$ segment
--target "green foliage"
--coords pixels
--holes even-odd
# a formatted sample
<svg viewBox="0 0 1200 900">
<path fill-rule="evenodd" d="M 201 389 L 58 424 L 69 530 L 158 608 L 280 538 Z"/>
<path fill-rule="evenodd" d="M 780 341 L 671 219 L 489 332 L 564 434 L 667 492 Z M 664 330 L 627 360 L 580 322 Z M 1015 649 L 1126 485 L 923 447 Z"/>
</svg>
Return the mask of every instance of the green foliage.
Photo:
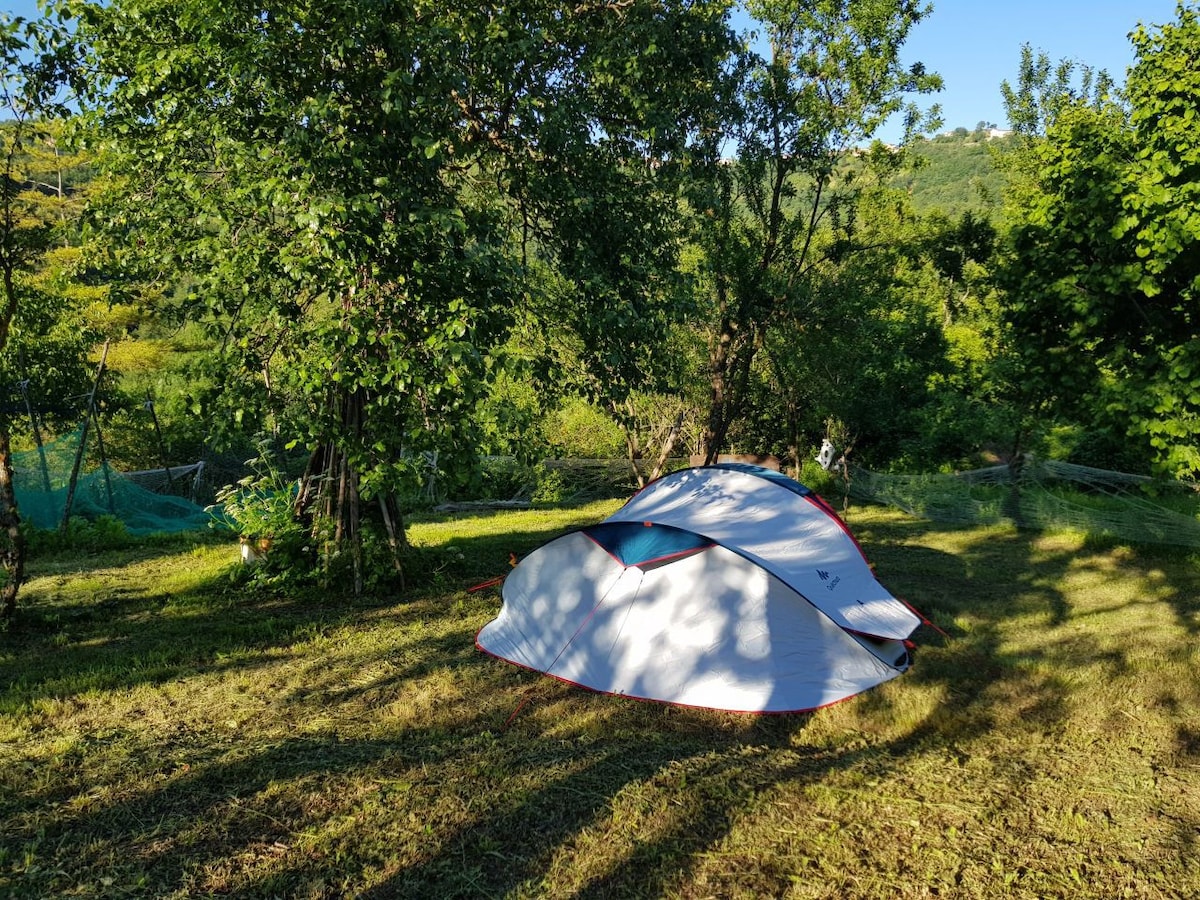
<svg viewBox="0 0 1200 900">
<path fill-rule="evenodd" d="M 1001 90 L 1009 121 L 1019 136 L 1026 141 L 1045 135 L 1056 123 L 1060 115 L 1075 106 L 1088 106 L 1099 109 L 1111 102 L 1116 94 L 1116 87 L 1108 73 L 1066 58 L 1054 64 L 1045 53 L 1035 53 L 1029 44 L 1022 45 L 1016 86 L 1003 80 Z"/>
<path fill-rule="evenodd" d="M 1035 453 L 1052 460 L 1070 460 L 1081 465 L 1122 472 L 1141 472 L 1147 469 L 1144 447 L 1126 438 L 1123 431 L 1102 427 L 1091 427 L 1079 424 L 1058 424 L 1030 436 L 1031 447 Z"/>
<path fill-rule="evenodd" d="M 562 456 L 586 459 L 620 459 L 625 453 L 624 438 L 619 428 L 610 417 L 584 399 L 566 399 L 552 414 L 546 426 L 547 437 L 550 443 Z"/>
<path fill-rule="evenodd" d="M 480 433 L 479 449 L 482 456 L 512 456 L 523 460 L 538 459 L 545 455 L 548 445 L 545 422 L 546 415 L 543 396 L 529 371 L 530 366 L 512 361 L 511 356 L 491 384 L 487 397 L 482 400 L 476 410 L 475 417 Z"/>
<path fill-rule="evenodd" d="M 296 514 L 296 479 L 287 475 L 279 461 L 272 440 L 260 439 L 258 456 L 246 461 L 250 473 L 234 484 L 227 485 L 217 492 L 217 504 L 210 508 L 215 517 L 214 527 L 223 525 L 237 534 L 250 539 L 281 539 L 305 531 Z"/>
<path fill-rule="evenodd" d="M 388 496 L 418 509 L 434 496 L 531 484 L 526 466 L 551 451 L 584 457 L 656 459 L 659 442 L 682 412 L 686 442 L 804 457 L 831 416 L 847 423 L 861 457 L 881 466 L 942 467 L 1022 431 L 1026 445 L 1116 459 L 1127 423 L 1164 466 L 1180 472 L 1197 463 L 1193 199 L 1191 17 L 1161 32 L 1136 32 L 1139 61 L 1123 101 L 1104 74 L 1023 53 L 1020 82 L 1005 92 L 1020 130 L 996 164 L 1025 191 L 1003 283 L 1011 301 L 1002 333 L 994 282 L 996 168 L 982 134 L 965 129 L 895 152 L 878 144 L 858 150 L 882 119 L 939 82 L 920 65 L 900 64 L 903 41 L 928 11 L 898 0 L 751 3 L 772 56 L 732 55 L 724 3 L 579 5 L 527 0 L 498 9 L 459 2 L 398 7 L 346 0 L 321 8 L 284 0 L 256 9 L 122 0 L 80 4 L 80 43 L 98 73 L 87 156 L 42 122 L 17 157 L 43 188 L 62 174 L 71 191 L 24 198 L 41 242 L 55 244 L 18 283 L 28 299 L 11 334 L 43 395 L 68 398 L 91 376 L 78 349 L 100 334 L 116 338 L 101 414 L 111 459 L 126 469 L 194 459 L 265 429 L 326 461 L 322 485 L 344 458 L 363 509 Z M 85 189 L 103 191 L 95 220 L 107 242 L 94 257 L 60 243 Z M 474 454 L 520 457 L 520 466 L 476 471 Z M 160 443 L 143 404 L 150 398 L 165 439 Z M 102 151 L 104 180 L 89 183 Z"/>
<path fill-rule="evenodd" d="M 444 472 L 467 472 L 477 447 L 506 450 L 528 423 L 529 404 L 500 401 L 475 418 L 505 360 L 498 350 L 515 320 L 536 331 L 545 310 L 526 266 L 547 259 L 571 289 L 565 316 L 550 316 L 574 333 L 582 375 L 571 383 L 577 392 L 618 397 L 649 377 L 656 358 L 647 337 L 675 314 L 672 172 L 678 170 L 727 38 L 724 3 L 583 5 L 569 8 L 537 0 L 496 8 L 458 2 L 408 6 L 352 0 L 321 6 L 280 0 L 253 11 L 192 0 L 166 8 L 157 0 L 80 4 L 80 38 L 99 77 L 91 123 L 104 154 L 110 192 L 98 212 L 112 265 L 151 281 L 169 279 L 183 287 L 178 316 L 205 324 L 224 351 L 209 392 L 195 402 L 212 421 L 268 425 L 321 458 L 340 534 L 356 535 L 359 502 L 411 494 L 416 468 L 405 462 L 435 451 Z"/>
<path fill-rule="evenodd" d="M 332 569 L 344 569 L 343 561 L 327 557 L 322 568 L 318 552 L 328 538 L 322 525 L 302 521 L 296 512 L 298 481 L 287 473 L 274 441 L 268 438 L 259 438 L 257 455 L 245 463 L 250 472 L 235 484 L 225 486 L 216 493 L 216 504 L 207 510 L 214 516 L 211 527 L 237 534 L 243 548 L 243 559 L 249 563 L 233 573 L 235 581 L 267 589 L 293 588 L 312 583 L 320 576 L 332 578 Z"/>
<path fill-rule="evenodd" d="M 1138 441 L 1161 469 L 1174 473 L 1200 472 L 1200 343 L 1196 339 L 1195 316 L 1200 269 L 1200 237 L 1191 211 L 1199 198 L 1194 172 L 1200 161 L 1200 143 L 1195 138 L 1200 83 L 1191 62 L 1200 46 L 1200 13 L 1181 4 L 1178 21 L 1156 30 L 1139 29 L 1132 37 L 1138 57 L 1126 83 L 1127 108 L 1112 101 L 1087 102 L 1069 97 L 1056 104 L 1044 137 L 1031 147 L 1028 169 L 1037 174 L 1032 186 L 1019 200 L 1019 220 L 1012 232 L 1012 255 L 1003 275 L 1010 298 L 1006 316 L 1013 329 L 1014 348 L 1022 360 L 1027 394 L 1076 422 L 1112 428 Z"/>
<path fill-rule="evenodd" d="M 531 497 L 538 482 L 538 470 L 535 465 L 515 457 L 503 456 L 484 457 L 480 461 L 478 481 L 471 484 L 471 493 L 464 499 L 515 500 Z"/>
<path fill-rule="evenodd" d="M 811 451 L 802 457 L 797 480 L 836 506 L 836 500 L 842 496 L 842 482 L 838 473 L 827 470 L 821 467 L 815 458 L 819 447 L 805 448 Z"/>
<path fill-rule="evenodd" d="M 535 472 L 537 481 L 531 499 L 535 506 L 550 506 L 563 503 L 571 499 L 571 492 L 567 477 L 562 469 L 548 469 L 543 462 L 535 468 Z"/>
<path fill-rule="evenodd" d="M 511 293 L 508 256 L 495 215 L 472 190 L 480 171 L 469 164 L 480 147 L 459 129 L 457 47 L 441 39 L 461 26 L 453 8 L 428 17 L 414 9 L 396 17 L 373 4 L 344 3 L 338 14 L 282 2 L 251 23 L 237 9 L 196 2 L 166 10 L 155 2 L 129 1 L 85 8 L 80 31 L 101 71 L 112 74 L 93 118 L 113 180 L 100 217 L 110 241 L 111 263 L 150 276 L 184 280 L 180 315 L 206 323 L 227 352 L 212 368 L 211 390 L 199 384 L 195 404 L 212 422 L 273 422 L 301 446 L 333 446 L 348 458 L 366 497 L 401 492 L 408 474 L 392 461 L 436 447 L 447 457 L 471 454 L 471 413 L 491 370 L 487 353 L 504 326 Z"/>
<path fill-rule="evenodd" d="M 679 210 L 680 197 L 698 165 L 712 160 L 717 148 L 710 133 L 725 62 L 735 44 L 726 22 L 728 5 L 721 0 L 681 4 L 627 4 L 618 33 L 591 33 L 579 60 L 580 82 L 556 89 L 556 101 L 541 113 L 546 120 L 531 161 L 511 159 L 514 189 L 522 217 L 522 247 L 530 253 L 528 303 L 517 326 L 521 341 L 536 358 L 534 369 L 549 408 L 562 395 L 585 397 L 621 428 L 631 428 L 630 402 L 637 393 L 675 390 L 683 380 L 681 358 L 663 350 L 667 335 L 695 311 L 691 273 L 678 264 L 688 223 Z M 594 457 L 637 452 L 621 438 L 613 450 L 567 448 L 566 453 Z M 607 437 L 612 424 L 598 427 Z"/>
<path fill-rule="evenodd" d="M 79 173 L 89 167 L 86 157 L 68 151 L 69 138 L 61 121 L 16 118 L 0 123 L 0 154 L 6 162 L 5 221 L 10 235 L 0 260 L 7 273 L 5 292 L 11 290 L 13 301 L 6 343 L 0 353 L 0 382 L 4 407 L 22 420 L 21 434 L 29 431 L 29 414 L 36 416 L 40 427 L 74 426 L 81 416 L 81 403 L 69 400 L 86 393 L 91 374 L 86 355 L 99 335 L 91 310 L 103 300 L 104 290 L 85 285 L 79 241 L 80 218 L 87 191 Z"/>
<path fill-rule="evenodd" d="M 30 528 L 26 530 L 29 553 L 36 555 L 55 553 L 90 553 L 126 549 L 138 543 L 141 539 L 131 535 L 124 523 L 117 517 L 110 515 L 102 515 L 92 520 L 79 516 L 69 517 L 65 530 Z"/>
<path fill-rule="evenodd" d="M 560 391 L 565 389 L 609 409 L 623 405 L 634 390 L 656 390 L 677 379 L 678 359 L 662 351 L 664 337 L 691 311 L 693 298 L 677 266 L 682 220 L 678 214 L 676 166 L 630 168 L 623 158 L 624 147 L 616 141 L 562 167 L 567 175 L 558 180 L 543 179 L 534 183 L 547 222 L 540 246 L 553 265 L 553 271 L 542 270 L 532 293 L 527 330 L 535 336 L 543 363 L 541 377 Z"/>
<path fill-rule="evenodd" d="M 940 77 L 925 71 L 923 64 L 902 65 L 899 52 L 911 28 L 929 12 L 903 0 L 824 0 L 812 4 L 773 0 L 747 4 L 770 48 L 770 59 L 748 52 L 731 75 L 732 109 L 725 111 L 727 136 L 736 147 L 736 161 L 715 165 L 698 183 L 690 198 L 696 213 L 697 242 L 704 254 L 705 284 L 710 294 L 705 316 L 709 333 L 708 381 L 711 386 L 702 451 L 711 457 L 721 449 L 735 421 L 745 412 L 756 356 L 774 331 L 773 339 L 786 342 L 804 327 L 808 314 L 805 304 L 819 291 L 817 270 L 824 257 L 852 252 L 857 246 L 845 229 L 859 184 L 893 170 L 898 160 L 878 143 L 862 160 L 849 153 L 892 115 L 904 111 L 909 131 L 918 125 L 919 111 L 904 101 L 905 94 L 930 92 L 940 86 Z"/>
<path fill-rule="evenodd" d="M 961 135 L 939 136 L 929 140 L 921 139 L 915 141 L 907 151 L 920 162 L 890 179 L 890 184 L 908 193 L 915 211 L 921 214 L 939 212 L 949 217 L 957 217 L 969 211 L 986 216 L 999 211 L 1006 179 L 995 163 L 995 150 L 1010 142 L 1010 138 L 988 139 L 986 135 L 974 132 Z"/>
<path fill-rule="evenodd" d="M 29 378 L 24 373 L 32 369 L 53 387 L 55 365 L 71 368 L 79 357 L 79 346 L 54 329 L 53 316 L 46 317 L 47 297 L 31 284 L 68 212 L 61 188 L 56 192 L 57 205 L 42 200 L 41 190 L 48 186 L 38 179 L 36 157 L 44 139 L 54 143 L 54 134 L 43 126 L 47 120 L 66 117 L 67 110 L 60 91 L 79 74 L 74 66 L 73 44 L 66 28 L 50 19 L 29 22 L 5 13 L 0 16 L 0 119 L 0 193 L 0 377 L 8 384 L 25 382 L 21 398 L 29 406 Z M 12 408 L 0 401 L 0 524 L 0 566 L 4 571 L 0 591 L 0 621 L 7 622 L 13 614 L 23 577 L 25 546 L 14 490 L 10 453 Z M 51 351 L 28 365 L 21 361 L 26 343 L 30 353 Z"/>
<path fill-rule="evenodd" d="M 805 448 L 825 435 L 829 418 L 845 423 L 849 438 L 838 449 L 854 448 L 854 459 L 876 467 L 903 466 L 924 470 L 967 455 L 985 441 L 1007 438 L 1011 425 L 994 402 L 998 376 L 992 340 L 996 316 L 989 271 L 996 238 L 991 224 L 969 213 L 954 222 L 941 214 L 917 217 L 904 195 L 889 187 L 862 191 L 843 230 L 858 249 L 825 261 L 790 326 L 772 332 L 765 346 L 770 365 L 758 374 L 764 389 L 756 407 L 755 449 Z"/>
</svg>

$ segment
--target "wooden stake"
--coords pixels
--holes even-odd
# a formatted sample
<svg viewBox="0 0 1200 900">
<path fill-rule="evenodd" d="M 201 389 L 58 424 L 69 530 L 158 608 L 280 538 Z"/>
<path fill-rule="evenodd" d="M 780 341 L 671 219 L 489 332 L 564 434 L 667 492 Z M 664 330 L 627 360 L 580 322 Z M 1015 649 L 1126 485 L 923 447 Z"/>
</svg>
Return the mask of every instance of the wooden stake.
<svg viewBox="0 0 1200 900">
<path fill-rule="evenodd" d="M 93 406 L 92 415 L 95 423 L 97 446 L 101 462 L 101 469 L 105 481 L 108 510 L 110 514 L 115 514 L 115 508 L 110 471 L 100 425 L 98 412 Z"/>
<path fill-rule="evenodd" d="M 160 459 L 163 469 L 166 474 L 170 491 L 174 493 L 175 485 L 170 466 L 168 462 L 162 433 L 157 417 L 153 398 L 149 390 L 147 390 L 147 400 L 144 407 L 150 413 L 157 440 Z"/>
<path fill-rule="evenodd" d="M 81 429 L 79 445 L 77 449 L 69 481 L 65 503 L 59 530 L 65 534 L 70 516 L 79 473 L 85 451 L 90 421 L 93 414 L 96 394 L 104 372 L 110 342 L 106 340 L 103 346 L 101 358 L 89 397 Z"/>
</svg>

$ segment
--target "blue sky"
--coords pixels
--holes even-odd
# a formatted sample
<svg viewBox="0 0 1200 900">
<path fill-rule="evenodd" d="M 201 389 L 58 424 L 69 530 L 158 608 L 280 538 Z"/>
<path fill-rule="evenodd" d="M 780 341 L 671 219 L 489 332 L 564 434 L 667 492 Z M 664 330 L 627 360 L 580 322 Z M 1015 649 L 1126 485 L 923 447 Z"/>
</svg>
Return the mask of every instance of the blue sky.
<svg viewBox="0 0 1200 900">
<path fill-rule="evenodd" d="M 1118 83 L 1123 83 L 1125 68 L 1134 61 L 1127 35 L 1140 22 L 1160 24 L 1174 20 L 1177 0 L 933 0 L 934 12 L 913 30 L 903 55 L 907 64 L 918 60 L 944 77 L 945 89 L 933 100 L 918 97 L 923 106 L 936 101 L 942 105 L 945 128 L 972 127 L 981 120 L 1006 125 L 999 87 L 1002 80 L 1015 81 L 1022 43 L 1028 43 L 1037 51 L 1044 51 L 1055 61 L 1068 57 L 1108 71 Z M 36 14 L 36 0 L 9 0 L 2 10 L 28 17 Z M 898 138 L 900 126 L 896 123 L 877 136 L 892 143 Z"/>
<path fill-rule="evenodd" d="M 934 12 L 911 32 L 903 56 L 906 62 L 920 61 L 943 76 L 946 88 L 932 99 L 918 98 L 924 107 L 935 101 L 942 105 L 945 130 L 961 126 L 972 128 L 980 121 L 993 122 L 1003 128 L 1007 124 L 999 88 L 1003 79 L 1015 84 L 1022 44 L 1028 43 L 1035 51 L 1045 51 L 1052 61 L 1068 58 L 1107 70 L 1117 83 L 1123 83 L 1126 68 L 1134 61 L 1128 35 L 1139 23 L 1162 24 L 1175 20 L 1177 0 L 933 0 Z M 899 124 L 878 135 L 885 141 L 895 141 L 899 135 Z"/>
</svg>

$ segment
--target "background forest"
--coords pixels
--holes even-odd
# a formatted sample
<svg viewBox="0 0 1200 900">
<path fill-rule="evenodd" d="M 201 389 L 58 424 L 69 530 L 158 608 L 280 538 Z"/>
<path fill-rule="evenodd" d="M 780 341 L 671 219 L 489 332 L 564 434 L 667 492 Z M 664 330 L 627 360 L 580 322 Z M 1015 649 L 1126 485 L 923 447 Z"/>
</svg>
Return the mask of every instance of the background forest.
<svg viewBox="0 0 1200 900">
<path fill-rule="evenodd" d="M 147 470 L 205 459 L 232 512 L 343 556 L 359 587 L 372 553 L 402 571 L 406 517 L 435 499 L 556 493 L 555 473 L 538 462 L 563 457 L 624 459 L 641 482 L 681 457 L 772 453 L 803 478 L 824 438 L 854 462 L 879 471 L 935 472 L 1031 454 L 1172 479 L 1200 472 L 1200 340 L 1196 330 L 1200 191 L 1200 19 L 1194 3 L 1180 2 L 1176 19 L 1132 34 L 1137 61 L 1122 80 L 1026 51 L 1003 90 L 1013 131 L 999 136 L 989 122 L 941 134 L 936 104 L 939 76 L 898 56 L 910 28 L 931 12 L 907 0 L 750 0 L 757 40 L 735 33 L 724 0 L 471 3 L 117 1 L 48 3 L 44 19 L 3 19 L 0 365 L 5 393 L 0 439 L 7 612 L 15 603 L 26 542 L 14 503 L 11 455 L 91 424 L 116 470 Z M 901 114 L 909 127 L 901 147 L 872 140 L 883 121 Z"/>
</svg>

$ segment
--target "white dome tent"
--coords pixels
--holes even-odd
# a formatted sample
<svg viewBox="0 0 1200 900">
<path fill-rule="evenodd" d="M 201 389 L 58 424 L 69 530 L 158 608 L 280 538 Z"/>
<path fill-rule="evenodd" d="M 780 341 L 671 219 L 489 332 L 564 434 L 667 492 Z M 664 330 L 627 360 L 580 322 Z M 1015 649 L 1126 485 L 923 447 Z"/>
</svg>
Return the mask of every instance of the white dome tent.
<svg viewBox="0 0 1200 900">
<path fill-rule="evenodd" d="M 555 539 L 526 557 L 505 579 L 501 612 L 476 636 L 478 648 L 501 659 L 596 691 L 689 706 L 741 712 L 779 713 L 812 710 L 846 699 L 905 672 L 910 663 L 907 638 L 924 620 L 877 582 L 857 543 L 834 512 L 812 491 L 778 473 L 755 466 L 728 464 L 678 471 L 649 485 L 603 523 Z"/>
</svg>

